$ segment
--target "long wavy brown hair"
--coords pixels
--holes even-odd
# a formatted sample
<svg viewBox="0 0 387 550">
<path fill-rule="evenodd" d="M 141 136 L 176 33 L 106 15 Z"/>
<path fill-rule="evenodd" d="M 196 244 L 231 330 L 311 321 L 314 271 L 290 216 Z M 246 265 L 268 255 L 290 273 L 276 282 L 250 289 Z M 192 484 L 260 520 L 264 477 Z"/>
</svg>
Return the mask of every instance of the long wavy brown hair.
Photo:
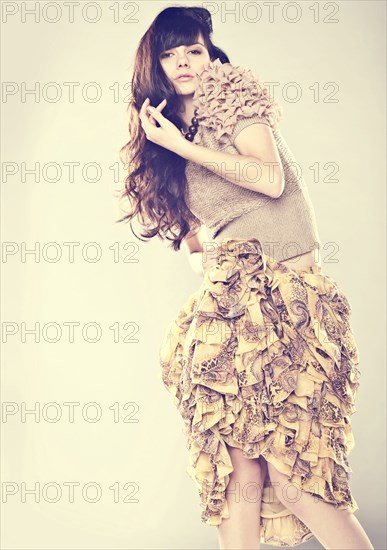
<svg viewBox="0 0 387 550">
<path fill-rule="evenodd" d="M 139 112 L 144 101 L 149 96 L 151 106 L 157 106 L 165 97 L 168 102 L 161 113 L 179 129 L 184 125 L 178 113 L 180 108 L 180 97 L 163 71 L 159 59 L 162 52 L 180 45 L 195 43 L 201 32 L 211 60 L 219 58 L 222 63 L 230 61 L 227 55 L 219 48 L 214 45 L 211 39 L 212 29 L 211 15 L 208 10 L 197 7 L 168 7 L 158 14 L 142 38 L 137 49 L 132 69 L 131 84 L 131 96 L 127 109 L 129 116 L 129 141 L 119 150 L 119 156 L 128 171 L 125 181 L 125 188 L 119 193 L 119 201 L 127 199 L 131 209 L 115 223 L 129 220 L 132 232 L 141 241 L 157 236 L 162 240 L 166 239 L 173 242 L 170 246 L 176 251 L 180 249 L 182 239 L 189 234 L 193 234 L 200 225 L 200 220 L 189 210 L 186 200 L 187 179 L 185 175 L 186 159 L 167 149 L 148 140 L 141 124 Z M 132 223 L 134 217 L 144 229 L 140 236 L 135 233 Z"/>
</svg>

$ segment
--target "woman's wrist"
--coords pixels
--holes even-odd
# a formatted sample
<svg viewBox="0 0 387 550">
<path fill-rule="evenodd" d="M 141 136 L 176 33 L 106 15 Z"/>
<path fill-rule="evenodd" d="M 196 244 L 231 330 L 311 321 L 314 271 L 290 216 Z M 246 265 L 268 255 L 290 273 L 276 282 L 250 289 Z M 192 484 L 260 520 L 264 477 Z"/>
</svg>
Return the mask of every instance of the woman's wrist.
<svg viewBox="0 0 387 550">
<path fill-rule="evenodd" d="M 182 138 L 176 142 L 176 144 L 173 148 L 173 152 L 178 155 L 186 159 L 187 160 L 189 160 L 189 153 L 190 149 L 195 145 L 193 143 L 186 139 L 182 136 Z"/>
</svg>

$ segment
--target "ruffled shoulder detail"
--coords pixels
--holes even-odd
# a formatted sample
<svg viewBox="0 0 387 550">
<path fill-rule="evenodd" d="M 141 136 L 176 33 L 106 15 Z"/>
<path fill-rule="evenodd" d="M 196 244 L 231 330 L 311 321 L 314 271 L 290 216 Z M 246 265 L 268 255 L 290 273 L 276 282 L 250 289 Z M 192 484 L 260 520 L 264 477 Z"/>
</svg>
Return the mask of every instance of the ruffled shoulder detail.
<svg viewBox="0 0 387 550">
<path fill-rule="evenodd" d="M 235 125 L 241 119 L 254 116 L 263 117 L 274 130 L 283 118 L 283 108 L 274 98 L 270 96 L 268 88 L 263 83 L 260 77 L 254 75 L 250 69 L 240 65 L 234 65 L 230 63 L 222 63 L 217 57 L 214 61 L 210 61 L 199 75 L 199 84 L 193 95 L 193 104 L 197 111 L 197 116 L 200 125 L 214 130 L 216 138 L 222 146 L 229 143 L 233 133 Z"/>
</svg>

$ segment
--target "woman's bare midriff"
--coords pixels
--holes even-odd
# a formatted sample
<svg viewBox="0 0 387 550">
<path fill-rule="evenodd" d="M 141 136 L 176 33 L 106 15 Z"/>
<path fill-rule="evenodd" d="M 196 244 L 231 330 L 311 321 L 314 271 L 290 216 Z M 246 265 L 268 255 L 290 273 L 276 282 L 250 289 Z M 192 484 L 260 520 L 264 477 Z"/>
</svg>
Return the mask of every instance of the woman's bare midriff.
<svg viewBox="0 0 387 550">
<path fill-rule="evenodd" d="M 289 268 L 296 271 L 301 270 L 314 266 L 320 266 L 321 268 L 321 263 L 319 261 L 315 261 L 315 249 L 313 250 L 280 262 L 285 265 Z M 210 267 L 216 262 L 217 250 L 217 244 L 219 247 L 219 243 L 213 242 L 214 246 L 207 250 L 204 256 L 205 258 L 203 265 L 206 271 Z"/>
<path fill-rule="evenodd" d="M 321 264 L 315 261 L 315 250 L 313 250 L 286 260 L 282 260 L 281 262 L 291 269 L 297 270 L 307 268 L 316 265 L 320 266 Z"/>
<path fill-rule="evenodd" d="M 310 267 L 317 266 L 321 267 L 321 264 L 318 258 L 319 258 L 318 250 L 312 248 L 312 250 L 284 260 L 278 260 L 287 267 L 294 270 L 302 270 Z M 244 239 L 248 240 L 251 236 L 251 231 L 245 231 L 244 226 L 240 229 L 238 224 L 242 222 L 240 217 L 230 222 L 218 233 L 214 242 L 219 245 L 224 239 Z M 269 250 L 264 249 L 271 257 L 272 248 L 269 246 Z M 246 217 L 253 215 L 255 215 L 254 211 L 251 213 L 247 213 Z M 274 261 L 277 258 L 273 257 Z"/>
</svg>

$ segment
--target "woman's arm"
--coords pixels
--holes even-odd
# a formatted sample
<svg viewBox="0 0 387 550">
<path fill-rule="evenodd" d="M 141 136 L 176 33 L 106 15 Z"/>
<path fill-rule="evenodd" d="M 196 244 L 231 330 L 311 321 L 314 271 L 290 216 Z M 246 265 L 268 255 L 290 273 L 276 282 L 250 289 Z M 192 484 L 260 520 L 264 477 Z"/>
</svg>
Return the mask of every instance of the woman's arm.
<svg viewBox="0 0 387 550">
<path fill-rule="evenodd" d="M 219 151 L 195 144 L 185 139 L 173 123 L 164 117 L 160 111 L 165 105 L 163 100 L 157 108 L 148 105 L 148 97 L 144 102 L 140 111 L 140 118 L 148 139 L 172 151 L 186 159 L 202 165 L 231 182 L 247 189 L 265 194 L 273 198 L 278 198 L 282 193 L 284 186 L 284 179 L 281 161 L 271 128 L 267 125 L 262 123 L 255 123 L 245 127 L 237 134 L 234 144 L 238 152 L 237 155 Z M 160 126 L 156 127 L 156 120 Z"/>
<path fill-rule="evenodd" d="M 203 277 L 206 270 L 214 264 L 215 258 L 214 254 L 218 245 L 217 243 L 209 239 L 205 225 L 203 223 L 197 232 L 193 236 L 184 238 L 182 242 L 188 255 L 189 262 L 194 272 Z"/>
<path fill-rule="evenodd" d="M 186 159 L 199 164 L 231 182 L 247 189 L 259 192 L 274 198 L 279 198 L 284 188 L 284 181 L 282 165 L 276 144 L 271 129 L 265 124 L 258 123 L 245 127 L 237 136 L 234 144 L 239 153 L 238 155 L 228 153 L 207 148 L 185 140 L 180 140 L 175 148 L 174 152 Z"/>
</svg>

